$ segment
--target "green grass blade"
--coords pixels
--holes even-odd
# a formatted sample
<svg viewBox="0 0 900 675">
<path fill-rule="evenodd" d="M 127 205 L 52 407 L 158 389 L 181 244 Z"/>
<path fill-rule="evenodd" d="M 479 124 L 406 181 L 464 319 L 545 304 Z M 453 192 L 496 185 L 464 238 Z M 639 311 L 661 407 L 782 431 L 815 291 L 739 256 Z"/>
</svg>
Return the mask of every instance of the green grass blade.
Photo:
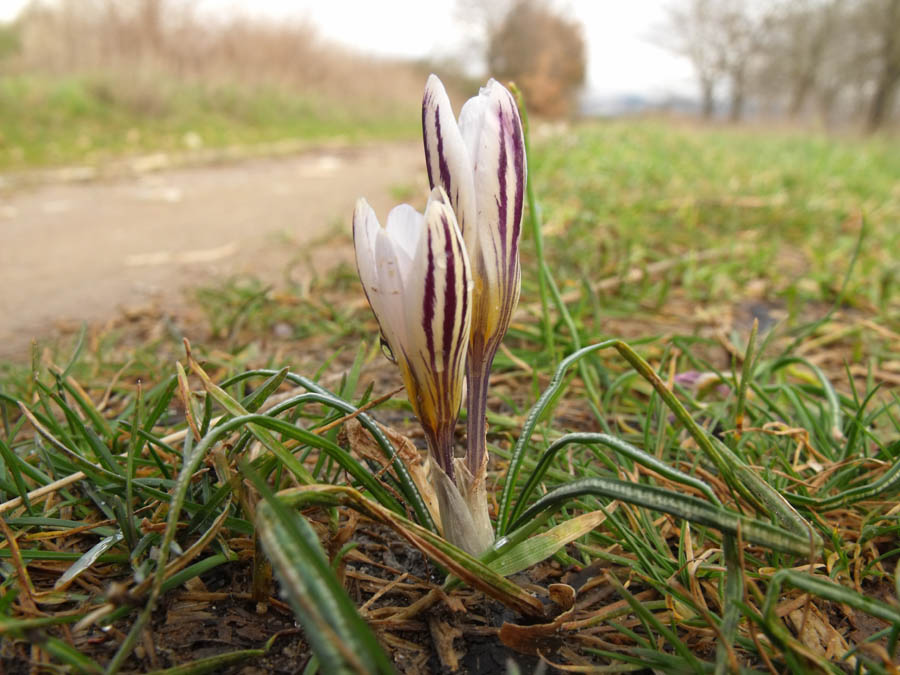
<svg viewBox="0 0 900 675">
<path fill-rule="evenodd" d="M 744 595 L 744 571 L 742 567 L 736 538 L 731 535 L 724 535 L 722 545 L 726 566 L 726 577 L 723 601 L 724 610 L 721 627 L 723 640 L 718 644 L 716 652 L 716 675 L 724 675 L 728 672 L 733 672 L 737 663 L 732 662 L 733 647 L 737 637 L 738 625 L 741 613 L 739 603 L 743 601 Z"/>
<path fill-rule="evenodd" d="M 132 548 L 137 539 L 137 533 L 134 520 L 134 487 L 133 483 L 135 475 L 135 458 L 140 456 L 143 443 L 143 438 L 139 432 L 141 425 L 141 418 L 143 414 L 143 399 L 142 388 L 139 382 L 138 386 L 131 428 L 131 433 L 128 445 L 126 465 L 126 489 L 125 502 L 127 523 L 124 531 L 129 544 L 129 548 Z"/>
<path fill-rule="evenodd" d="M 58 578 L 54 585 L 54 589 L 64 588 L 79 575 L 88 569 L 94 564 L 109 550 L 115 546 L 124 539 L 124 535 L 120 532 L 103 538 L 86 552 Z"/>
<path fill-rule="evenodd" d="M 856 486 L 838 494 L 822 498 L 808 497 L 790 493 L 786 494 L 787 499 L 795 503 L 810 506 L 822 511 L 846 507 L 862 501 L 883 498 L 900 490 L 900 458 L 874 483 Z M 900 439 L 888 446 L 887 453 L 893 455 L 900 452 Z"/>
<path fill-rule="evenodd" d="M 57 384 L 61 387 L 72 397 L 94 426 L 99 432 L 101 436 L 109 441 L 115 436 L 108 422 L 102 416 L 90 400 L 83 395 L 79 387 L 73 385 L 70 378 L 58 375 Z"/>
<path fill-rule="evenodd" d="M 628 603 L 637 616 L 659 633 L 674 649 L 691 671 L 703 674 L 706 670 L 704 663 L 694 655 L 678 637 L 675 631 L 666 626 L 661 622 L 616 579 L 614 575 L 610 574 L 606 577 Z"/>
<path fill-rule="evenodd" d="M 592 352 L 612 346 L 616 341 L 610 340 L 582 348 L 565 358 L 558 366 L 550 382 L 528 413 L 512 453 L 499 503 L 499 510 L 497 522 L 497 535 L 501 536 L 507 533 L 511 519 L 512 497 L 532 433 L 545 410 L 550 404 L 563 382 L 569 367 Z"/>
<path fill-rule="evenodd" d="M 74 668 L 76 672 L 88 674 L 98 674 L 103 672 L 102 667 L 95 661 L 82 653 L 77 649 L 60 639 L 48 635 L 40 644 L 41 648 L 60 661 Z"/>
<path fill-rule="evenodd" d="M 68 376 L 72 369 L 78 361 L 82 353 L 85 343 L 85 339 L 87 332 L 88 326 L 87 322 L 82 322 L 76 342 L 68 362 L 61 373 L 61 378 L 64 379 Z"/>
<path fill-rule="evenodd" d="M 583 495 L 595 495 L 618 500 L 670 514 L 688 521 L 714 528 L 731 535 L 739 534 L 744 540 L 770 549 L 801 556 L 818 553 L 818 549 L 811 545 L 809 538 L 798 535 L 766 522 L 760 521 L 708 503 L 694 497 L 655 486 L 628 482 L 610 478 L 597 477 L 576 481 L 552 491 L 536 502 L 513 524 L 514 528 L 547 510 L 557 510 L 569 502 Z"/>
<path fill-rule="evenodd" d="M 246 463 L 243 469 L 263 496 L 257 515 L 258 532 L 262 546 L 271 561 L 298 619 L 302 625 L 317 657 L 327 672 L 394 673 L 393 668 L 370 628 L 360 616 L 336 577 L 314 531 L 302 516 L 292 511 L 271 493 L 267 485 Z"/>
<path fill-rule="evenodd" d="M 606 513 L 602 511 L 594 511 L 569 519 L 541 534 L 535 535 L 506 550 L 487 564 L 492 570 L 501 575 L 508 576 L 529 568 L 553 555 L 566 545 L 598 527 L 606 518 Z"/>
<path fill-rule="evenodd" d="M 159 421 L 162 416 L 168 410 L 177 387 L 178 381 L 177 375 L 171 375 L 150 390 L 147 396 L 148 401 L 154 402 L 144 421 L 143 431 L 150 434 L 153 428 Z"/>
<path fill-rule="evenodd" d="M 744 420 L 744 410 L 748 386 L 753 378 L 754 359 L 759 355 L 754 353 L 759 326 L 758 321 L 754 319 L 746 350 L 743 361 L 735 408 L 735 425 L 739 434 L 742 429 Z"/>
<path fill-rule="evenodd" d="M 827 579 L 795 570 L 781 569 L 770 579 L 762 614 L 767 617 L 774 617 L 776 608 L 781 596 L 781 589 L 786 585 L 790 585 L 809 593 L 839 604 L 848 606 L 888 622 L 900 628 L 900 607 L 865 595 Z"/>
<path fill-rule="evenodd" d="M 28 489 L 24 482 L 21 469 L 20 471 L 21 464 L 27 464 L 16 455 L 5 443 L 0 437 L 0 453 L 15 484 L 17 495 L 21 498 L 27 513 L 32 514 L 32 509 L 28 494 Z"/>
<path fill-rule="evenodd" d="M 784 357 L 776 361 L 769 366 L 768 371 L 773 372 L 793 364 L 802 365 L 811 371 L 821 385 L 828 403 L 830 414 L 830 432 L 832 442 L 836 445 L 844 440 L 843 430 L 843 417 L 839 400 L 832 384 L 819 367 L 800 357 Z"/>
<path fill-rule="evenodd" d="M 305 401 L 317 402 L 329 406 L 348 414 L 356 414 L 356 418 L 363 427 L 367 429 L 391 464 L 399 481 L 399 486 L 406 504 L 411 507 L 419 523 L 434 532 L 437 530 L 429 511 L 405 465 L 391 442 L 371 417 L 364 413 L 358 413 L 357 407 L 351 403 L 340 398 L 307 378 L 289 372 L 286 379 L 307 389 L 310 393 L 297 396 L 282 402 L 268 411 L 268 415 L 275 416 Z M 249 377 L 260 376 L 270 376 L 277 371 L 267 370 L 256 370 L 239 374 L 222 382 L 223 388 Z"/>
<path fill-rule="evenodd" d="M 227 422 L 216 426 L 200 443 L 197 452 L 202 445 L 204 453 L 219 440 L 239 428 L 252 425 L 261 431 L 275 431 L 283 436 L 324 451 L 331 457 L 381 503 L 397 513 L 405 513 L 405 509 L 368 469 L 357 461 L 345 450 L 333 442 L 281 419 L 261 414 L 249 414 L 233 418 Z M 289 454 L 295 463 L 296 458 Z"/>
<path fill-rule="evenodd" d="M 193 358 L 189 357 L 191 368 L 202 380 L 205 388 L 216 401 L 233 417 L 242 417 L 247 418 L 248 428 L 259 440 L 264 446 L 273 452 L 279 459 L 298 479 L 301 483 L 312 484 L 316 482 L 312 475 L 293 454 L 286 449 L 283 444 L 279 441 L 265 429 L 250 421 L 249 416 L 246 409 L 223 389 L 215 384 Z"/>
<path fill-rule="evenodd" d="M 649 454 L 616 437 L 600 433 L 571 433 L 553 442 L 541 456 L 536 467 L 529 475 L 510 517 L 513 521 L 518 518 L 524 510 L 531 494 L 538 486 L 550 465 L 560 451 L 571 444 L 582 444 L 586 445 L 599 444 L 612 448 L 642 465 L 675 482 L 690 486 L 698 490 L 712 502 L 718 504 L 720 503 L 710 487 L 701 480 L 673 468 Z"/>
<path fill-rule="evenodd" d="M 287 366 L 270 377 L 242 402 L 243 407 L 249 412 L 256 412 L 265 402 L 281 385 L 284 381 L 289 371 Z"/>
</svg>

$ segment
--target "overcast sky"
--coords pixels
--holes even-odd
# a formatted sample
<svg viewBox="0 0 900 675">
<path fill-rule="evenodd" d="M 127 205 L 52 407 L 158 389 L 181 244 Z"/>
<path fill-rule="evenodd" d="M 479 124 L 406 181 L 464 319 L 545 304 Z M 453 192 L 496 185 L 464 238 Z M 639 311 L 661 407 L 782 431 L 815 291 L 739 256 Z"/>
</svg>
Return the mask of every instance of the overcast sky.
<svg viewBox="0 0 900 675">
<path fill-rule="evenodd" d="M 260 14 L 282 19 L 309 20 L 327 37 L 369 53 L 416 58 L 426 56 L 447 55 L 459 50 L 462 41 L 455 0 L 310 0 L 197 0 L 202 7 L 213 12 L 236 11 L 248 14 Z M 583 23 L 589 56 L 588 88 L 592 94 L 606 97 L 630 94 L 659 97 L 671 94 L 694 95 L 695 88 L 689 63 L 651 44 L 646 37 L 661 19 L 663 6 L 669 0 L 559 0 L 558 4 L 568 8 L 569 15 Z M 7 20 L 15 16 L 28 0 L 0 0 L 0 19 Z"/>
</svg>

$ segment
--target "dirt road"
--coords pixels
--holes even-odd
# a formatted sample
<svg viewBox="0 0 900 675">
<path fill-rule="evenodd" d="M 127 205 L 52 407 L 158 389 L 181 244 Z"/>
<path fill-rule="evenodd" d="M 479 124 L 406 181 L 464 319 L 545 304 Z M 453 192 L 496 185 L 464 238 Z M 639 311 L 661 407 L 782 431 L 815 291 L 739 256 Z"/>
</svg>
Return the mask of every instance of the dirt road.
<svg viewBox="0 0 900 675">
<path fill-rule="evenodd" d="M 155 171 L 102 182 L 50 184 L 0 195 L 0 358 L 21 358 L 32 340 L 52 335 L 61 322 L 101 321 L 123 308 L 153 301 L 176 304 L 183 301 L 183 289 L 220 276 L 252 274 L 276 281 L 303 245 L 348 227 L 357 197 L 365 196 L 382 218 L 396 200 L 391 190 L 415 188 L 415 194 L 425 194 L 424 162 L 420 144 L 408 143 L 311 152 L 291 157 L 250 160 L 236 164 Z M 333 250 L 328 256 L 347 255 Z"/>
</svg>

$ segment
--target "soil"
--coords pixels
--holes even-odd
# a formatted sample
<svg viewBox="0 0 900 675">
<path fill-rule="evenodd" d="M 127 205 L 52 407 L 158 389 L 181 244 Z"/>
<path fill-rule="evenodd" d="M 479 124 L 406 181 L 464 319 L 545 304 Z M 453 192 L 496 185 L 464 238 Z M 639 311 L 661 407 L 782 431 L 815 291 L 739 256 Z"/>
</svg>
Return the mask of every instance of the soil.
<svg viewBox="0 0 900 675">
<path fill-rule="evenodd" d="M 18 360 L 26 356 L 31 342 L 74 324 L 104 322 L 117 312 L 155 302 L 170 307 L 183 302 L 182 290 L 221 277 L 250 274 L 271 282 L 280 279 L 291 262 L 302 258 L 303 244 L 333 240 L 337 245 L 316 250 L 316 267 L 351 258 L 348 233 L 355 201 L 364 195 L 383 218 L 398 198 L 396 194 L 426 195 L 427 189 L 421 145 L 410 142 L 315 150 L 293 156 L 253 159 L 240 162 L 159 170 L 160 163 L 135 162 L 132 170 L 113 179 L 53 181 L 14 190 L 14 180 L 0 176 L 0 358 Z M 78 172 L 58 173 L 53 176 L 82 177 Z"/>
</svg>

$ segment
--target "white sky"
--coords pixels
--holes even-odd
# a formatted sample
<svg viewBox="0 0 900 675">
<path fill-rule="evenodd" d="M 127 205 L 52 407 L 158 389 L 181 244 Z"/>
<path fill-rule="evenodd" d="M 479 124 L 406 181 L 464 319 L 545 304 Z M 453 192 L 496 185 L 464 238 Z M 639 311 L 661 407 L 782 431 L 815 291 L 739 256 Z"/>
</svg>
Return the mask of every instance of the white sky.
<svg viewBox="0 0 900 675">
<path fill-rule="evenodd" d="M 243 13 L 258 14 L 287 19 L 306 19 L 316 25 L 323 36 L 373 54 L 408 57 L 444 55 L 460 49 L 463 40 L 456 12 L 457 0 L 199 0 L 200 6 L 215 12 L 236 10 Z M 630 94 L 658 97 L 674 94 L 694 96 L 695 90 L 690 63 L 649 43 L 647 36 L 662 17 L 662 8 L 668 0 L 563 0 L 562 5 L 568 7 L 569 15 L 583 22 L 589 55 L 588 72 L 588 89 L 592 95 L 607 96 Z M 28 0 L 0 0 L 0 20 L 10 20 Z"/>
</svg>

